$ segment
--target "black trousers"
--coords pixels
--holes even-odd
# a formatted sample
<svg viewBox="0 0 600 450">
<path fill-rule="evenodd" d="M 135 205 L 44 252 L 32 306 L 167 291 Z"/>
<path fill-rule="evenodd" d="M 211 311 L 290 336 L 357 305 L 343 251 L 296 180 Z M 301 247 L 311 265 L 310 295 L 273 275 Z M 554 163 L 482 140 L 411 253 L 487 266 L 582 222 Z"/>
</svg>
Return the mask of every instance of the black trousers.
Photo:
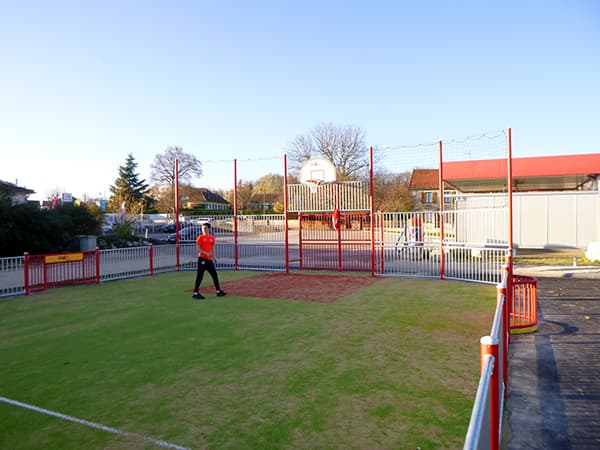
<svg viewBox="0 0 600 450">
<path fill-rule="evenodd" d="M 197 267 L 197 272 L 194 287 L 194 292 L 198 292 L 198 290 L 203 279 L 204 273 L 206 271 L 211 275 L 214 285 L 217 291 L 221 291 L 217 272 L 213 261 L 211 260 L 199 257 Z"/>
</svg>

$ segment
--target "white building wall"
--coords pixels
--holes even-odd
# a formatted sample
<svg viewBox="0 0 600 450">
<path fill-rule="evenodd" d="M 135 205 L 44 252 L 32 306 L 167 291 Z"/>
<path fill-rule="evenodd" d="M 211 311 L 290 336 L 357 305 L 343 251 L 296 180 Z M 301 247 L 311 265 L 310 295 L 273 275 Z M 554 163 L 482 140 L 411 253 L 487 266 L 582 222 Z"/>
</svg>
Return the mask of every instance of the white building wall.
<svg viewBox="0 0 600 450">
<path fill-rule="evenodd" d="M 576 192 L 533 192 L 513 194 L 513 237 L 515 247 L 528 248 L 587 248 L 590 242 L 600 241 L 600 191 L 578 191 Z M 506 194 L 475 194 L 463 195 L 456 200 L 456 207 L 460 210 L 479 210 L 487 207 L 501 208 L 507 200 Z M 470 242 L 479 242 L 485 239 L 497 239 L 498 236 L 481 236 L 482 229 L 495 235 L 502 234 L 507 230 L 500 223 L 496 228 L 484 227 L 477 227 L 472 224 L 465 224 L 462 228 L 464 234 L 463 239 Z M 504 215 L 495 214 L 496 219 L 502 223 Z"/>
</svg>

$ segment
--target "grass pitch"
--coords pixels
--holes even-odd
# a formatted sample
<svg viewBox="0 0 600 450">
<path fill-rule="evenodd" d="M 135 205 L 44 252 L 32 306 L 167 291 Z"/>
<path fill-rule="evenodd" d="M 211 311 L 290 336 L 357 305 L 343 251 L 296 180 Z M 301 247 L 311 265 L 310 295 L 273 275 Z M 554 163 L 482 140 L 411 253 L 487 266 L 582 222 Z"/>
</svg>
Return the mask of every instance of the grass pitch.
<svg viewBox="0 0 600 450">
<path fill-rule="evenodd" d="M 184 290 L 192 286 L 194 273 L 174 273 L 89 286 L 62 288 L 0 302 L 0 396 L 133 434 L 115 434 L 0 401 L 0 448 L 23 449 L 103 449 L 160 448 L 151 438 L 189 448 L 247 449 L 292 448 L 333 449 L 380 448 L 433 449 L 462 447 L 479 377 L 479 338 L 489 333 L 495 302 L 495 287 L 444 281 L 387 278 L 332 303 L 315 303 L 231 296 L 195 301 Z M 223 281 L 256 276 L 250 272 L 220 272 Z"/>
</svg>

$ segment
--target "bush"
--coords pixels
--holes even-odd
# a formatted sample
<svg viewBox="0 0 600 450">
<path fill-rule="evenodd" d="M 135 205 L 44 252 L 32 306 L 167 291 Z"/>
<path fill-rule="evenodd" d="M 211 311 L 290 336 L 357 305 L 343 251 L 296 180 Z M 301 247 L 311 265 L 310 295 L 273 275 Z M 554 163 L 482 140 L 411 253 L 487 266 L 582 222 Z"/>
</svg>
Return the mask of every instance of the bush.
<svg viewBox="0 0 600 450">
<path fill-rule="evenodd" d="M 17 256 L 27 252 L 32 254 L 53 253 L 71 250 L 73 242 L 78 235 L 97 235 L 101 227 L 101 214 L 92 207 L 66 205 L 50 210 L 43 210 L 34 205 L 18 205 L 12 206 L 9 199 L 1 199 L 0 204 L 0 256 Z"/>
</svg>

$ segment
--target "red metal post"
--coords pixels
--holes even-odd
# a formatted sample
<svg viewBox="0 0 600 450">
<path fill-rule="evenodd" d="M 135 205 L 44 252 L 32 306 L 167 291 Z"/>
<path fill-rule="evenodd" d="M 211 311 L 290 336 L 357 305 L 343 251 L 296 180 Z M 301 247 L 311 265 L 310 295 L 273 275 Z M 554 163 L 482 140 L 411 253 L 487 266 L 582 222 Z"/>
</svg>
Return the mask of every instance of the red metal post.
<svg viewBox="0 0 600 450">
<path fill-rule="evenodd" d="M 374 217 L 375 219 L 374 208 L 374 178 L 373 155 L 373 149 L 370 145 L 369 152 L 369 162 L 370 170 L 369 174 L 370 180 L 369 196 L 370 204 L 370 214 L 371 236 L 371 274 L 374 278 L 376 269 L 375 266 L 375 224 Z M 382 272 L 383 270 L 383 257 L 381 258 L 382 264 Z M 382 240 L 382 246 L 383 244 L 383 238 Z"/>
<path fill-rule="evenodd" d="M 233 210 L 234 218 L 234 270 L 238 270 L 239 257 L 238 248 L 238 206 L 237 199 L 238 201 L 237 180 L 237 159 L 234 159 L 234 191 L 233 202 L 234 212 Z"/>
<path fill-rule="evenodd" d="M 287 156 L 288 155 L 284 154 L 284 187 L 284 211 L 285 233 L 285 247 L 286 273 L 289 273 L 290 269 L 289 258 L 289 231 L 288 208 L 288 187 L 287 164 Z"/>
<path fill-rule="evenodd" d="M 150 243 L 149 250 L 149 267 L 151 277 L 154 273 L 153 266 L 153 245 L 154 244 Z"/>
<path fill-rule="evenodd" d="M 338 271 L 342 271 L 342 252 L 341 231 L 342 226 L 335 226 L 337 224 L 334 224 L 337 234 L 338 264 Z M 340 210 L 340 195 L 341 185 L 336 183 L 336 209 L 342 216 L 342 212 Z"/>
<path fill-rule="evenodd" d="M 30 294 L 29 277 L 29 254 L 28 252 L 24 252 L 24 280 L 25 294 L 28 295 Z"/>
<path fill-rule="evenodd" d="M 500 429 L 500 405 L 498 365 L 498 340 L 491 336 L 483 336 L 480 341 L 480 349 L 481 361 L 480 366 L 482 372 L 484 366 L 485 356 L 489 355 L 493 357 L 494 367 L 493 365 L 492 377 L 490 381 L 490 443 L 489 450 L 498 450 L 500 441 L 499 431 Z"/>
<path fill-rule="evenodd" d="M 47 272 L 46 255 L 43 255 L 42 259 L 43 279 L 43 288 L 44 290 L 48 289 L 48 276 Z"/>
<path fill-rule="evenodd" d="M 443 164 L 443 145 L 441 139 L 439 142 L 439 188 L 440 210 L 440 241 L 439 245 L 440 259 L 440 279 L 444 280 L 445 266 L 444 244 L 445 236 L 445 231 L 444 224 L 445 220 L 444 213 L 444 187 Z"/>
<path fill-rule="evenodd" d="M 497 285 L 497 304 L 501 302 L 503 297 L 504 301 L 502 307 L 502 340 L 503 352 L 502 365 L 503 369 L 504 397 L 508 398 L 508 355 L 509 333 L 508 297 L 506 283 Z"/>
<path fill-rule="evenodd" d="M 384 215 L 380 210 L 379 217 L 379 224 L 381 236 L 380 237 L 381 241 L 380 246 L 380 269 L 382 274 L 385 273 L 385 243 L 384 220 Z M 374 272 L 372 272 L 372 276 L 374 276 Z"/>
<path fill-rule="evenodd" d="M 513 267 L 512 249 L 512 245 L 506 258 L 506 262 L 505 266 L 506 273 L 507 303 L 507 314 L 508 318 L 509 332 L 508 343 L 510 343 L 510 319 L 512 315 L 515 301 L 514 290 Z"/>
<path fill-rule="evenodd" d="M 512 161 L 512 139 L 511 128 L 508 128 L 508 144 L 507 142 L 508 150 L 508 175 L 508 180 L 509 212 L 509 245 L 510 255 L 514 254 L 513 253 L 513 184 Z"/>
<path fill-rule="evenodd" d="M 95 270 L 96 280 L 96 284 L 100 284 L 100 272 L 101 274 L 100 267 L 100 251 L 98 247 L 96 247 L 95 258 L 96 266 Z"/>
<path fill-rule="evenodd" d="M 175 221 L 176 243 L 176 267 L 178 272 L 180 269 L 180 248 L 179 229 L 180 231 L 179 222 L 179 179 L 178 177 L 179 173 L 179 169 L 178 158 L 175 161 Z"/>
<path fill-rule="evenodd" d="M 303 268 L 303 251 L 302 230 L 302 213 L 300 212 L 298 213 L 299 231 L 299 269 L 302 270 Z"/>
</svg>

